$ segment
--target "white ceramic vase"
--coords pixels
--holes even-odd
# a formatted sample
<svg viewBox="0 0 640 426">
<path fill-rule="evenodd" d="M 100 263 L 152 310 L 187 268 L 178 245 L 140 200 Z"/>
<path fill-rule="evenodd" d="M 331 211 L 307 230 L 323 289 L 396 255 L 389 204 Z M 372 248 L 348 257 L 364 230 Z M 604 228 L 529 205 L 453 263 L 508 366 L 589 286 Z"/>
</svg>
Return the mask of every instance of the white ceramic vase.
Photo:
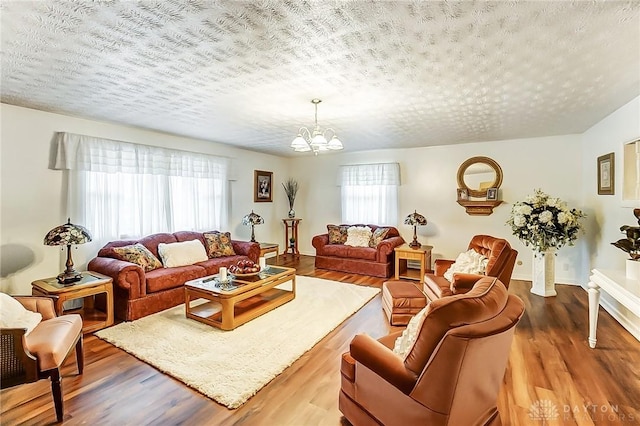
<svg viewBox="0 0 640 426">
<path fill-rule="evenodd" d="M 533 263 L 533 269 L 531 293 L 545 297 L 557 296 L 555 288 L 555 249 L 549 249 L 542 253 L 538 253 L 534 252 Z"/>
<path fill-rule="evenodd" d="M 636 280 L 636 281 L 640 280 L 640 261 L 630 260 L 632 259 L 627 259 L 626 262 L 626 278 L 632 280 Z"/>
</svg>

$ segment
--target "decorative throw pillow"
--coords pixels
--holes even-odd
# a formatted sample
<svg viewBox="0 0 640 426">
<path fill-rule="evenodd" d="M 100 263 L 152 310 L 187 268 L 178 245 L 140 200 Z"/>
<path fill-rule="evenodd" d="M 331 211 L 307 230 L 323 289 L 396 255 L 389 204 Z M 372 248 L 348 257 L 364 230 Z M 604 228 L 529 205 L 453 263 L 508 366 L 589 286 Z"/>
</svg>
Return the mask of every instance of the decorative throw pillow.
<svg viewBox="0 0 640 426">
<path fill-rule="evenodd" d="M 390 230 L 390 228 L 383 227 L 379 227 L 374 231 L 373 232 L 369 242 L 369 247 L 376 248 L 379 243 L 385 239 Z"/>
<path fill-rule="evenodd" d="M 427 306 L 421 310 L 421 311 L 411 318 L 406 328 L 401 335 L 396 339 L 393 350 L 394 353 L 404 358 L 406 356 L 413 345 L 420 329 L 423 320 L 426 314 Z"/>
<path fill-rule="evenodd" d="M 132 245 L 112 248 L 118 259 L 137 264 L 143 268 L 145 272 L 148 272 L 163 266 L 161 262 L 143 245 L 139 243 Z"/>
<path fill-rule="evenodd" d="M 488 262 L 488 258 L 472 249 L 471 249 L 466 252 L 460 253 L 453 264 L 450 267 L 444 274 L 444 276 L 450 283 L 453 279 L 453 273 L 456 272 L 476 274 L 484 274 Z"/>
<path fill-rule="evenodd" d="M 208 260 L 208 257 L 204 247 L 200 240 L 196 239 L 196 240 L 187 241 L 167 244 L 161 242 L 158 246 L 158 252 L 164 266 L 167 267 L 175 267 L 189 265 Z"/>
<path fill-rule="evenodd" d="M 369 247 L 369 242 L 371 238 L 372 234 L 371 230 L 368 226 L 360 227 L 354 226 L 350 226 L 347 231 L 347 239 L 344 244 L 347 245 L 357 247 Z"/>
<path fill-rule="evenodd" d="M 231 256 L 236 254 L 232 246 L 231 237 L 229 232 L 223 233 L 216 232 L 214 233 L 207 233 L 203 234 L 205 241 L 207 245 L 207 253 L 209 258 L 228 256 Z"/>
<path fill-rule="evenodd" d="M 42 314 L 28 310 L 16 299 L 5 293 L 0 293 L 0 328 L 26 328 L 27 330 L 25 335 L 29 334 L 42 320 Z"/>
<path fill-rule="evenodd" d="M 327 225 L 328 234 L 329 238 L 329 244 L 344 244 L 347 239 L 347 234 L 348 226 Z"/>
</svg>

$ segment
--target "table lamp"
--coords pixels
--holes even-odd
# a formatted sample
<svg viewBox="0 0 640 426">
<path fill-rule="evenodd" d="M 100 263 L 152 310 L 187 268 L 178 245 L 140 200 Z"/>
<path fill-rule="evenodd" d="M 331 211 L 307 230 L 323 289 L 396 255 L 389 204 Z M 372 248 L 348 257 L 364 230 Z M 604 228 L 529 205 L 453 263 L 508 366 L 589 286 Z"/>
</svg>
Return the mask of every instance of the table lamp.
<svg viewBox="0 0 640 426">
<path fill-rule="evenodd" d="M 417 239 L 417 226 L 422 226 L 427 225 L 427 220 L 423 215 L 419 214 L 414 210 L 414 212 L 406 217 L 403 223 L 409 225 L 414 225 L 414 232 L 413 241 L 408 245 L 415 249 L 421 247 L 421 245 Z"/>
<path fill-rule="evenodd" d="M 83 244 L 92 241 L 92 237 L 87 229 L 79 225 L 71 224 L 69 217 L 68 222 L 49 231 L 44 239 L 44 244 L 50 246 L 67 246 L 66 270 L 57 276 L 58 282 L 62 284 L 70 284 L 78 281 L 82 279 L 82 274 L 77 271 L 73 268 L 73 263 L 71 253 L 71 245 Z"/>
<path fill-rule="evenodd" d="M 245 215 L 242 220 L 242 224 L 245 225 L 251 225 L 251 242 L 256 242 L 255 237 L 254 231 L 254 227 L 255 225 L 264 224 L 264 220 L 262 217 L 252 211 L 250 214 Z"/>
</svg>

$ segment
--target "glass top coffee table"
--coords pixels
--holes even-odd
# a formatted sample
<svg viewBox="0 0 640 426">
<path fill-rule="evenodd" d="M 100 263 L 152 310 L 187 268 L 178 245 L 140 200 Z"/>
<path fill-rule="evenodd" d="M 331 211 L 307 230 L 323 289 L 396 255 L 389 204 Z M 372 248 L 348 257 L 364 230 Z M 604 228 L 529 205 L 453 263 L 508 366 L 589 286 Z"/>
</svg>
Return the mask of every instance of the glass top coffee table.
<svg viewBox="0 0 640 426">
<path fill-rule="evenodd" d="M 186 282 L 184 286 L 185 290 L 185 309 L 186 317 L 225 330 L 231 330 L 245 323 L 294 299 L 296 288 L 295 276 L 296 270 L 292 268 L 270 266 L 256 275 L 244 277 L 235 277 L 230 274 L 227 283 L 221 283 L 218 274 Z M 198 304 L 191 303 L 197 299 L 205 299 L 209 302 Z"/>
</svg>

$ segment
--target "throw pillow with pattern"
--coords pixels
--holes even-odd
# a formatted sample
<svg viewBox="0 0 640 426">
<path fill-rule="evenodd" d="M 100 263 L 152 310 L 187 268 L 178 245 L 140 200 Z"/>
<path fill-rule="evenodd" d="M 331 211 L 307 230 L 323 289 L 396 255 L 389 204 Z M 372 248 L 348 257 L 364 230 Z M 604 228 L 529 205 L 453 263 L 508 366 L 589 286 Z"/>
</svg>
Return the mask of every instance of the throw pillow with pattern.
<svg viewBox="0 0 640 426">
<path fill-rule="evenodd" d="M 347 235 L 348 226 L 327 225 L 328 234 L 329 238 L 329 244 L 343 244 L 346 242 L 348 234 Z"/>
<path fill-rule="evenodd" d="M 369 247 L 376 248 L 380 242 L 384 240 L 389 232 L 391 228 L 382 227 L 378 227 L 373 232 L 369 242 Z"/>
<path fill-rule="evenodd" d="M 113 250 L 119 260 L 126 261 L 137 264 L 143 268 L 146 273 L 155 269 L 163 267 L 162 263 L 143 245 L 139 243 L 132 245 L 118 247 L 114 247 Z"/>
<path fill-rule="evenodd" d="M 229 232 L 223 233 L 215 232 L 217 233 L 204 233 L 203 236 L 205 240 L 207 248 L 207 254 L 209 258 L 221 257 L 226 256 L 231 256 L 236 254 L 232 246 L 231 237 Z"/>
</svg>

